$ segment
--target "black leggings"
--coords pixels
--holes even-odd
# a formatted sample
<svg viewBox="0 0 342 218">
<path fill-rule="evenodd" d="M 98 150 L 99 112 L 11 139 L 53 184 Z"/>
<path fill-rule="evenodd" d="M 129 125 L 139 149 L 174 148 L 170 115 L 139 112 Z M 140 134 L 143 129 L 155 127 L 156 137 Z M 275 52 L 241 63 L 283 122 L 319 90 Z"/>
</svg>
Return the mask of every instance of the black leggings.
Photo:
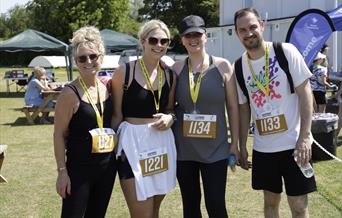
<svg viewBox="0 0 342 218">
<path fill-rule="evenodd" d="M 68 167 L 68 171 L 71 182 L 71 195 L 68 195 L 63 201 L 61 218 L 65 218 L 69 217 L 78 218 L 87 217 L 91 218 L 95 217 L 98 218 L 105 217 L 106 210 L 109 202 L 114 184 L 115 179 L 117 170 L 117 161 L 113 160 L 108 164 L 87 166 Z"/>
<path fill-rule="evenodd" d="M 177 161 L 177 177 L 181 192 L 183 205 L 183 218 L 200 218 L 202 217 L 200 209 L 201 194 L 200 183 L 200 172 L 202 177 L 206 208 L 210 218 L 227 218 L 228 216 L 225 204 L 225 197 L 227 173 L 227 167 L 228 161 L 226 159 L 212 163 L 204 163 L 192 161 Z"/>
</svg>

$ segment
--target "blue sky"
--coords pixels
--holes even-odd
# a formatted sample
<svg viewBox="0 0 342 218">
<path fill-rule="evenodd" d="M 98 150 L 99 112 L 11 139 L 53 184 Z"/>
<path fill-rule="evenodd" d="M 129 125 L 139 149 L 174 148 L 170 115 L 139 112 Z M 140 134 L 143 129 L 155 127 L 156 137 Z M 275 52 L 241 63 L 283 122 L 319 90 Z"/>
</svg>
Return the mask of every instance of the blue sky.
<svg viewBox="0 0 342 218">
<path fill-rule="evenodd" d="M 5 13 L 10 9 L 14 7 L 16 5 L 21 5 L 21 6 L 26 4 L 26 3 L 30 1 L 28 0 L 0 0 L 0 13 Z"/>
</svg>

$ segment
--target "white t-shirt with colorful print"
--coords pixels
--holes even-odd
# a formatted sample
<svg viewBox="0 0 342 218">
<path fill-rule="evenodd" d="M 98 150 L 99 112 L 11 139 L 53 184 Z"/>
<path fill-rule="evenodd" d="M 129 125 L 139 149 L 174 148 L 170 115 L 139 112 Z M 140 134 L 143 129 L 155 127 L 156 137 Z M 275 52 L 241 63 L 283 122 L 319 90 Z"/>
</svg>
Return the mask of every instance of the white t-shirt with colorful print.
<svg viewBox="0 0 342 218">
<path fill-rule="evenodd" d="M 255 130 L 253 147 L 256 151 L 269 153 L 287 150 L 295 148 L 296 142 L 299 136 L 300 124 L 300 115 L 298 95 L 295 93 L 291 94 L 289 83 L 285 73 L 281 68 L 276 58 L 274 50 L 271 42 L 266 42 L 269 48 L 269 96 L 267 97 L 254 80 L 247 63 L 246 52 L 242 55 L 242 63 L 243 75 L 250 99 L 250 105 L 253 122 L 267 115 L 264 114 L 279 115 L 285 117 L 287 128 L 287 130 L 266 135 L 260 135 L 257 127 Z M 299 51 L 291 43 L 282 43 L 284 53 L 287 58 L 290 71 L 295 88 L 302 84 L 305 80 L 309 79 L 312 75 Z M 256 76 L 265 88 L 265 56 L 264 56 L 256 60 L 250 60 L 251 65 Z M 247 102 L 247 99 L 237 84 L 239 104 L 243 104 Z"/>
</svg>

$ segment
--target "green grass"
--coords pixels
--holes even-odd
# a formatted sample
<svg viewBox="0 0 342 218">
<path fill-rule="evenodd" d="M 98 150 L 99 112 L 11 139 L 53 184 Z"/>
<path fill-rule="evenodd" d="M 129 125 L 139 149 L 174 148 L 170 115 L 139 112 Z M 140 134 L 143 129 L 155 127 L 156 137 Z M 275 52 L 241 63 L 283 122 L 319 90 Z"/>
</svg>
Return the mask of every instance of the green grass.
<svg viewBox="0 0 342 218">
<path fill-rule="evenodd" d="M 0 183 L 0 218 L 25 217 L 60 217 L 61 200 L 55 191 L 56 169 L 53 153 L 53 145 L 52 141 L 53 125 L 27 125 L 23 114 L 19 109 L 24 105 L 23 92 L 5 94 L 5 81 L 1 79 L 0 84 L 0 144 L 7 144 L 8 148 L 1 172 L 8 180 L 8 184 Z M 318 191 L 310 195 L 309 200 L 311 217 L 330 218 L 342 217 L 342 164 L 332 160 L 313 163 L 318 187 Z M 239 168 L 236 173 L 228 172 L 227 195 L 227 205 L 230 217 L 263 217 L 263 196 L 261 191 L 254 191 L 251 187 L 251 171 L 244 171 Z M 161 208 L 161 217 L 168 217 L 177 218 L 182 216 L 182 207 L 179 186 L 166 196 Z M 117 178 L 110 204 L 107 213 L 107 217 L 129 217 L 128 210 Z M 291 217 L 285 194 L 283 193 L 281 205 L 281 217 Z M 56 74 L 57 80 L 63 82 L 66 78 L 65 69 L 59 69 Z M 337 148 L 337 156 L 342 159 L 342 145 Z M 203 198 L 202 205 L 203 217 L 207 217 Z M 0 78 L 3 76 L 5 69 L 0 69 Z M 249 144 L 253 138 L 249 137 Z"/>
</svg>

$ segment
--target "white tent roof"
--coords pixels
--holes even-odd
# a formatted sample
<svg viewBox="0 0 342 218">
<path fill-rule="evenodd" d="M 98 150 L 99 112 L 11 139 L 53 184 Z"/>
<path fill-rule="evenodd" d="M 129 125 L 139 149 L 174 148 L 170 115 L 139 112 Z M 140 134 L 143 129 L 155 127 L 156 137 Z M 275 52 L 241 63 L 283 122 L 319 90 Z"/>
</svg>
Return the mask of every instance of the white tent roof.
<svg viewBox="0 0 342 218">
<path fill-rule="evenodd" d="M 119 65 L 119 63 L 120 55 L 105 55 L 103 61 L 102 66 L 101 64 L 101 69 L 114 69 L 118 67 Z"/>
<path fill-rule="evenodd" d="M 169 67 L 170 67 L 175 63 L 174 59 L 173 59 L 169 56 L 165 55 L 163 56 L 162 56 L 161 60 Z M 135 55 L 131 55 L 133 56 L 127 56 L 121 57 L 121 59 L 119 61 L 120 64 L 124 64 L 123 63 L 132 61 L 137 60 L 138 57 Z M 140 59 L 143 56 L 139 56 Z"/>
<path fill-rule="evenodd" d="M 28 66 L 29 67 L 34 67 L 38 66 L 48 68 L 65 67 L 66 65 L 64 56 L 38 56 L 33 59 L 32 60 Z M 114 69 L 118 67 L 119 65 L 120 55 L 105 55 L 104 58 L 103 62 L 101 66 L 101 69 Z M 166 55 L 162 57 L 162 59 L 168 66 L 172 66 L 174 62 L 174 60 L 170 57 Z M 136 60 L 138 56 L 129 56 L 127 61 L 129 61 Z M 76 69 L 77 67 L 74 62 L 73 65 Z"/>
<path fill-rule="evenodd" d="M 105 55 L 103 61 L 102 66 L 101 64 L 101 69 L 114 69 L 118 67 L 119 65 L 119 63 L 120 55 Z M 73 67 L 76 68 L 77 68 L 77 66 L 74 61 L 73 59 Z"/>
<path fill-rule="evenodd" d="M 31 60 L 31 61 L 28 67 L 35 67 L 37 66 L 49 68 L 64 67 L 66 67 L 66 63 L 65 56 L 38 56 Z"/>
<path fill-rule="evenodd" d="M 66 65 L 64 56 L 38 56 L 33 59 L 32 60 L 28 66 L 29 67 L 34 67 L 38 66 L 48 68 L 65 67 Z M 118 67 L 119 66 L 118 62 L 119 64 L 120 55 L 105 55 L 104 58 L 101 69 L 114 69 Z M 73 62 L 73 66 L 77 68 L 77 66 Z"/>
<path fill-rule="evenodd" d="M 165 55 L 160 59 L 169 67 L 173 67 L 171 66 L 175 63 L 174 59 L 173 59 L 170 57 L 166 55 Z"/>
</svg>

